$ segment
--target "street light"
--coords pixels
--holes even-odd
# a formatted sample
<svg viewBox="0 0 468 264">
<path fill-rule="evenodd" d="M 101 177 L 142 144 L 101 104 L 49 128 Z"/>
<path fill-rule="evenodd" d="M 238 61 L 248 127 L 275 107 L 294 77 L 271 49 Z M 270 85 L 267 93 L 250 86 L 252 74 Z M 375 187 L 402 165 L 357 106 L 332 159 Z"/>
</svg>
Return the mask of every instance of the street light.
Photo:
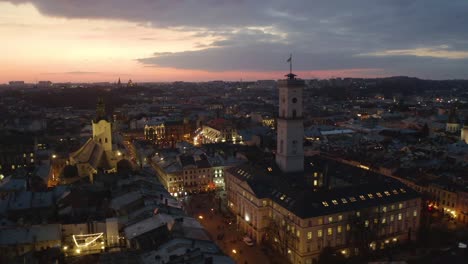
<svg viewBox="0 0 468 264">
<path fill-rule="evenodd" d="M 237 250 L 236 249 L 232 249 L 232 253 L 235 254 L 237 254 Z"/>
</svg>

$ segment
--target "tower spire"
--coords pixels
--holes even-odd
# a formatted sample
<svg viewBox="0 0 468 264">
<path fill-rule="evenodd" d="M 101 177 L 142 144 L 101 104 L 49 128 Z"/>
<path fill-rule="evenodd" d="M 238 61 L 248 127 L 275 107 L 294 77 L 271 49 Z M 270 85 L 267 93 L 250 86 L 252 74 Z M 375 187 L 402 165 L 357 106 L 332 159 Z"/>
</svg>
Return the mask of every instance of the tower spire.
<svg viewBox="0 0 468 264">
<path fill-rule="evenodd" d="M 289 64 L 290 71 L 289 74 L 288 74 L 284 76 L 288 77 L 288 79 L 295 79 L 295 77 L 296 75 L 292 73 L 292 54 L 291 52 L 290 56 L 287 61 Z"/>
</svg>

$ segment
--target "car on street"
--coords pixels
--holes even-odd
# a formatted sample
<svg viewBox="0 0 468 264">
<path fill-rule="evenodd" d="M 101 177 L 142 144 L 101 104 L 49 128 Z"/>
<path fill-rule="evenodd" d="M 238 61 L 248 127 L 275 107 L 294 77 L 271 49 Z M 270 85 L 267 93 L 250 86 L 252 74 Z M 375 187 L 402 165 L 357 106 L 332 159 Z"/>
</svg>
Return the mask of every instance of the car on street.
<svg viewBox="0 0 468 264">
<path fill-rule="evenodd" d="M 245 244 L 249 246 L 253 246 L 254 245 L 253 241 L 250 237 L 246 236 L 244 236 L 243 240 Z"/>
</svg>

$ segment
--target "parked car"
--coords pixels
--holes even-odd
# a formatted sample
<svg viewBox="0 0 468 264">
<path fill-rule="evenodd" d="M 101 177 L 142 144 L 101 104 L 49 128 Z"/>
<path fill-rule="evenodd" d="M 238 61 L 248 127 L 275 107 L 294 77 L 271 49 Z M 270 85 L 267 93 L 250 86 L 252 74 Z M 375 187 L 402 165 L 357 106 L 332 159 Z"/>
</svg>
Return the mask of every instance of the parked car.
<svg viewBox="0 0 468 264">
<path fill-rule="evenodd" d="M 246 235 L 243 239 L 244 243 L 249 246 L 253 246 L 254 244 L 253 240 L 249 237 L 247 236 Z"/>
</svg>

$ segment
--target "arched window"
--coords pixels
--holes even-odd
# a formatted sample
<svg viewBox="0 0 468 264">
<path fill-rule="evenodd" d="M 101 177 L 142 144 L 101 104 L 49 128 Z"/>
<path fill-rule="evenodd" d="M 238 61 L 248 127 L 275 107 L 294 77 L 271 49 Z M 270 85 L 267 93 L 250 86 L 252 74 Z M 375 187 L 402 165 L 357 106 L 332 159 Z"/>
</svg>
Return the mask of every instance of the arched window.
<svg viewBox="0 0 468 264">
<path fill-rule="evenodd" d="M 105 143 L 108 143 L 108 139 L 106 137 L 105 139 Z"/>
</svg>

